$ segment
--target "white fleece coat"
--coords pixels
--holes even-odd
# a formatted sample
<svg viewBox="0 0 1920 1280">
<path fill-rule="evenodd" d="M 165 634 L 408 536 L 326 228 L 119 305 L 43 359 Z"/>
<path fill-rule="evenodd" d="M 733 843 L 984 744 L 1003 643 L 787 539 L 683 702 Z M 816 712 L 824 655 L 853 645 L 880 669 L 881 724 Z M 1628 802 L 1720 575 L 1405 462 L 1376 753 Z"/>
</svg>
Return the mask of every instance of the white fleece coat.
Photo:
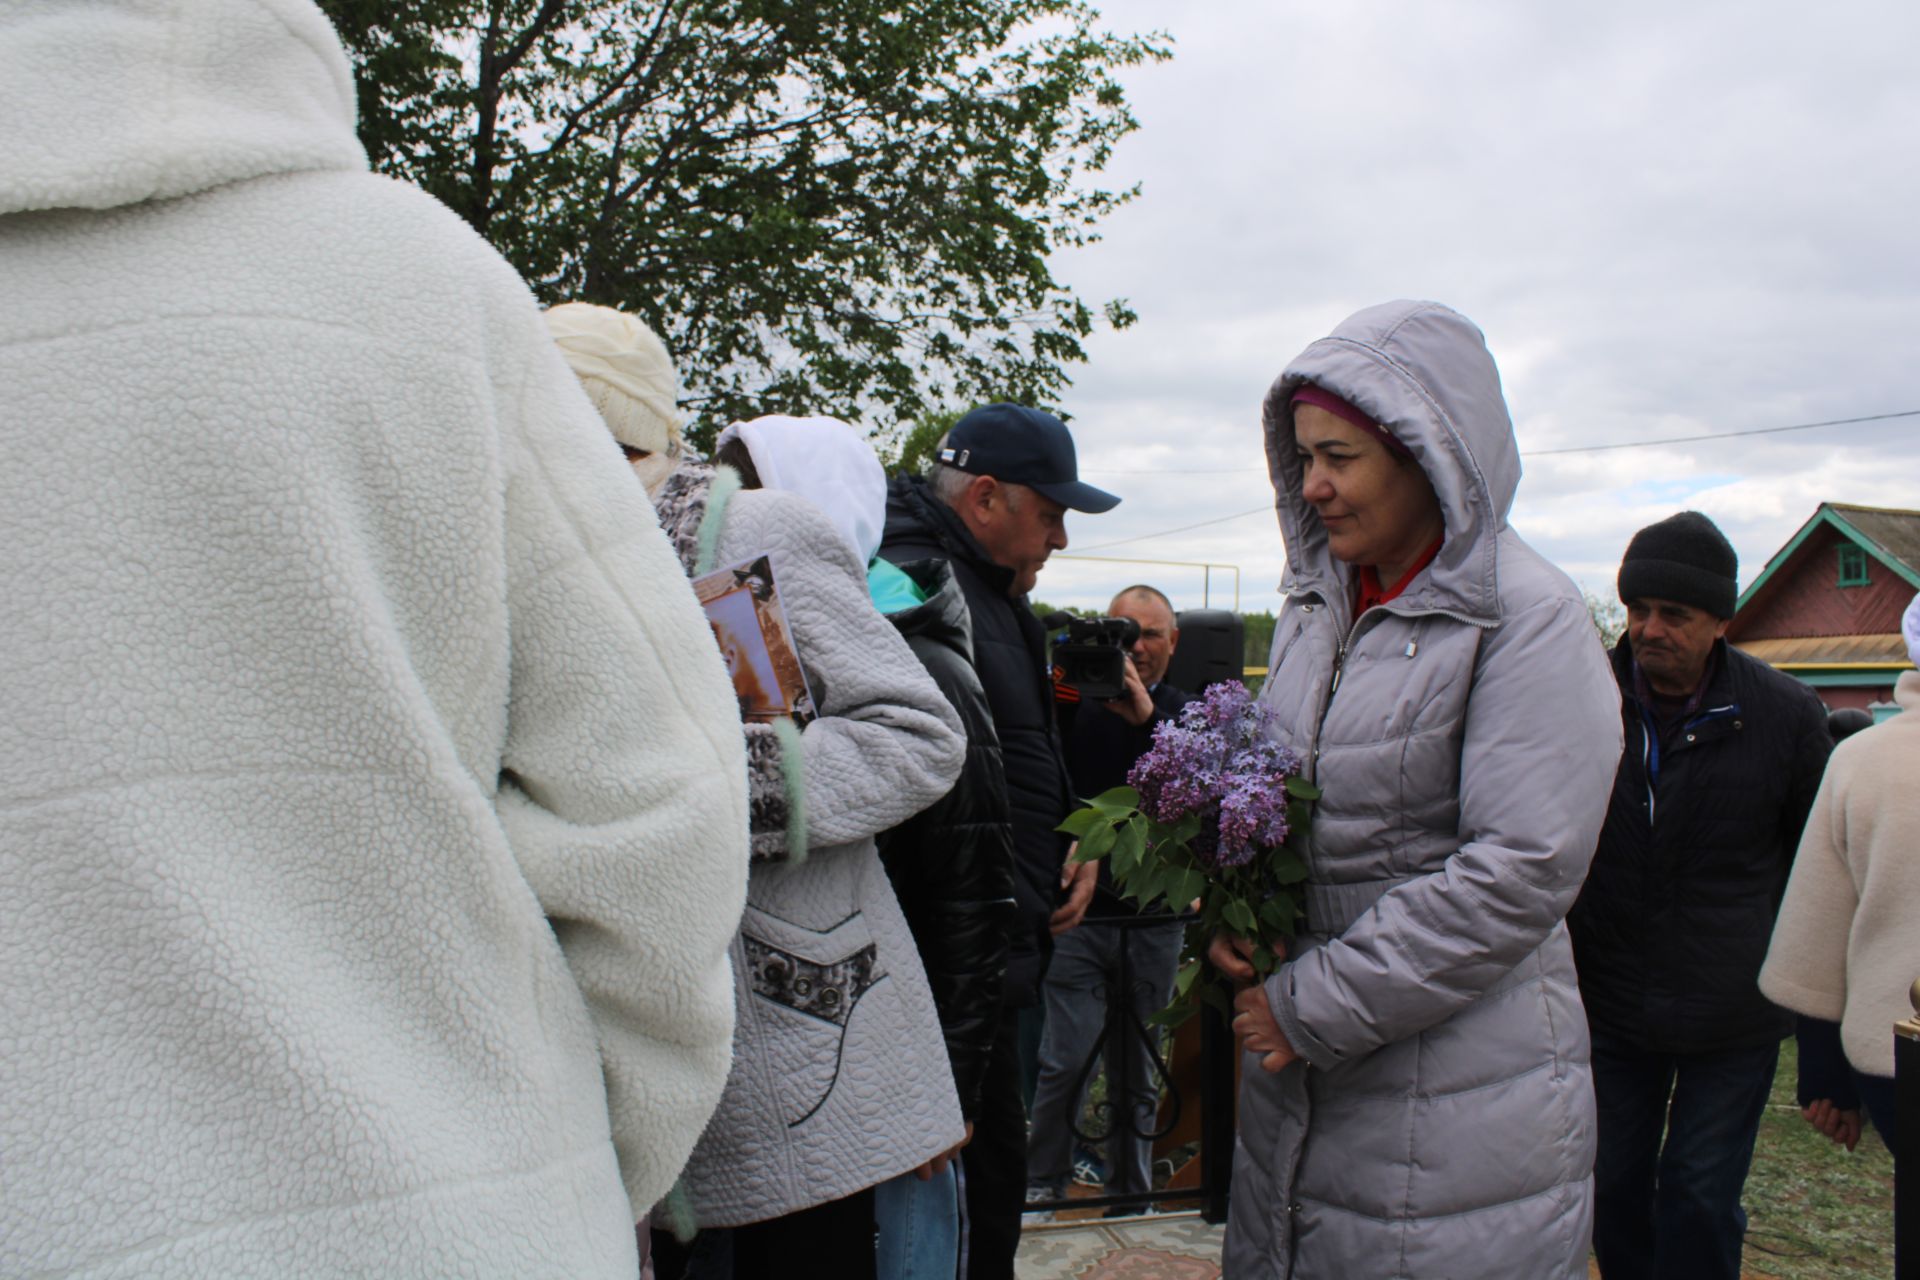
<svg viewBox="0 0 1920 1280">
<path fill-rule="evenodd" d="M 1911 921 L 1915 903 L 1920 903 L 1920 792 L 1913 783 L 1920 774 L 1920 671 L 1901 674 L 1894 692 L 1902 714 L 1851 736 L 1834 749 L 1806 824 L 1758 983 L 1764 995 L 1794 1012 L 1841 1024 L 1842 1044 L 1849 1062 L 1862 1073 L 1891 1078 L 1894 1073 L 1892 1023 L 1913 1016 L 1907 992 L 1920 972 L 1920 932 Z"/>
<path fill-rule="evenodd" d="M 444 207 L 409 187 L 368 175 L 354 136 L 350 70 L 324 18 L 295 0 L 150 1 L 0 7 L 0 522 L 0 1069 L 0 1275 L 633 1276 L 635 1215 L 670 1187 L 724 1086 L 733 1013 L 726 950 L 742 908 L 747 857 L 743 752 L 729 685 L 689 588 L 634 480 L 510 269 Z"/>
</svg>

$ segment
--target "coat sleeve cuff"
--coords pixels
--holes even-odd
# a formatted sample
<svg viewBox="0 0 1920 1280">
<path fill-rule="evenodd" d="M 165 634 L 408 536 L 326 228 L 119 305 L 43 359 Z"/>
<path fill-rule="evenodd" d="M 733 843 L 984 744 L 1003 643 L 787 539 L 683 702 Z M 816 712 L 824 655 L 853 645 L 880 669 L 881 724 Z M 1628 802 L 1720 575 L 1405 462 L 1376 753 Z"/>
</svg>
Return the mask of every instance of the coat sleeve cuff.
<svg viewBox="0 0 1920 1280">
<path fill-rule="evenodd" d="M 804 766 L 800 730 L 785 719 L 766 724 L 743 725 L 748 755 L 750 849 L 753 861 L 802 861 L 807 853 L 804 795 Z"/>
<path fill-rule="evenodd" d="M 1344 1061 L 1344 1056 L 1311 1032 L 1299 1017 L 1294 988 L 1296 978 L 1295 965 L 1285 964 L 1265 982 L 1264 987 L 1270 1009 L 1281 1030 L 1296 1053 L 1311 1065 L 1325 1069 Z"/>
<path fill-rule="evenodd" d="M 1796 1019 L 1796 1037 L 1798 1052 L 1797 1101 L 1804 1107 L 1818 1100 L 1827 1100 L 1842 1111 L 1858 1109 L 1860 1104 L 1841 1042 L 1840 1025 L 1836 1022 L 1802 1016 Z"/>
</svg>

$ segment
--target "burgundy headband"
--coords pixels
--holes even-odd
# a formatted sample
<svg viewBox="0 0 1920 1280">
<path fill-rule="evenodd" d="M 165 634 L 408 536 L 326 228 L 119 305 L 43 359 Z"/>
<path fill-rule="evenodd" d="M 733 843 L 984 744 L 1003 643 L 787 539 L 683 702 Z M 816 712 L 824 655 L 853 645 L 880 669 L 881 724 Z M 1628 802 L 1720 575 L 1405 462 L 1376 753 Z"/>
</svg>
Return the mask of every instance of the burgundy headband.
<svg viewBox="0 0 1920 1280">
<path fill-rule="evenodd" d="M 1290 406 L 1306 403 L 1322 409 L 1377 437 L 1394 454 L 1407 458 L 1413 457 L 1410 449 L 1354 405 L 1336 395 L 1310 383 L 1304 383 L 1297 387 L 1290 401 Z"/>
</svg>

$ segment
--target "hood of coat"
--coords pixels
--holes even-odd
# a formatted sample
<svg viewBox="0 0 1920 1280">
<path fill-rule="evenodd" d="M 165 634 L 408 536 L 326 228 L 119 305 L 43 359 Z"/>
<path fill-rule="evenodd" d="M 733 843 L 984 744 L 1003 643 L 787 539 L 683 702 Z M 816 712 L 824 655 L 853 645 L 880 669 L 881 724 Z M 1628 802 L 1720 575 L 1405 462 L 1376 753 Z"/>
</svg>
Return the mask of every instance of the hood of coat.
<svg viewBox="0 0 1920 1280">
<path fill-rule="evenodd" d="M 923 602 L 886 615 L 904 637 L 924 636 L 945 642 L 957 650 L 971 667 L 973 659 L 970 613 L 963 592 L 948 562 L 937 559 L 921 559 L 894 566 L 914 580 L 926 597 Z"/>
<path fill-rule="evenodd" d="M 885 473 L 872 447 L 854 426 L 834 418 L 769 415 L 728 426 L 716 440 L 716 446 L 735 436 L 744 442 L 764 488 L 786 491 L 806 499 L 828 517 L 864 564 L 869 563 L 879 548 L 887 498 Z"/>
<path fill-rule="evenodd" d="M 0 214 L 59 209 L 105 209 L 188 194 L 267 174 L 368 167 L 355 133 L 355 89 L 351 67 L 330 24 L 309 0 L 55 0 L 40 4 L 0 6 L 0 156 Z"/>
<path fill-rule="evenodd" d="M 1387 429 L 1409 449 L 1435 488 L 1445 523 L 1445 543 L 1429 571 L 1395 603 L 1409 610 L 1443 610 L 1489 621 L 1499 618 L 1496 548 L 1522 474 L 1518 452 L 1496 365 L 1479 329 L 1462 315 L 1436 303 L 1399 301 L 1361 310 L 1302 352 L 1287 368 L 1265 398 L 1263 419 L 1270 474 L 1289 567 L 1287 590 L 1345 601 L 1346 570 L 1331 556 L 1326 530 L 1303 494 L 1303 471 L 1296 457 L 1290 399 L 1302 382 L 1315 384 L 1349 401 Z"/>
</svg>

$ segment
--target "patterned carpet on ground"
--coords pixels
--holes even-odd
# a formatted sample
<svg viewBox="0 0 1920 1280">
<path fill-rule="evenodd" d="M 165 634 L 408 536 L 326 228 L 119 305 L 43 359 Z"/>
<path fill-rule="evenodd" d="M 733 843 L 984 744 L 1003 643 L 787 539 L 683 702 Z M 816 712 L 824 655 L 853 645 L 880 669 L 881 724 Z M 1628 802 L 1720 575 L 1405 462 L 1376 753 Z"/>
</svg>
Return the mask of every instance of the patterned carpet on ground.
<svg viewBox="0 0 1920 1280">
<path fill-rule="evenodd" d="M 1192 1212 L 1113 1220 L 1097 1219 L 1028 1225 L 1022 1235 L 1017 1264 L 1017 1280 L 1218 1280 L 1222 1228 L 1208 1225 Z"/>
</svg>

